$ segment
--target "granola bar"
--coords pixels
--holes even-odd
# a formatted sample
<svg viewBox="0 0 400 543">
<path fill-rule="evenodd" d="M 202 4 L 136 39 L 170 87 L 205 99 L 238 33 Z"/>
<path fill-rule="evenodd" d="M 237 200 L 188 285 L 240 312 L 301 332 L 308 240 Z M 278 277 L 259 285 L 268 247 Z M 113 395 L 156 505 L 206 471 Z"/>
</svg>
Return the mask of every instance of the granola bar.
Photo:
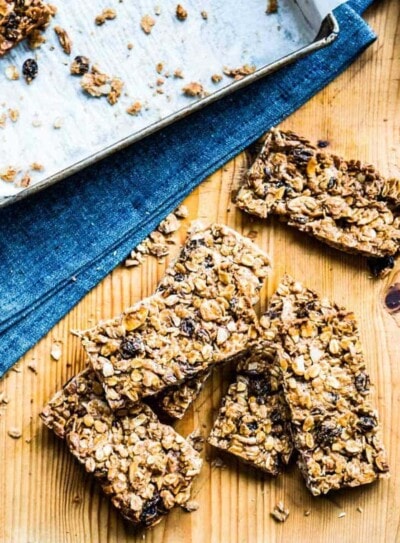
<svg viewBox="0 0 400 543">
<path fill-rule="evenodd" d="M 347 161 L 337 156 L 318 149 L 305 139 L 291 132 L 283 132 L 273 129 L 269 133 L 262 151 L 250 169 L 236 199 L 238 207 L 251 214 L 264 218 L 272 214 L 280 217 L 290 225 L 342 251 L 362 254 L 369 257 L 385 257 L 396 254 L 399 250 L 400 238 L 400 215 L 398 209 L 400 201 L 400 180 L 383 178 L 374 167 L 354 160 Z"/>
<path fill-rule="evenodd" d="M 184 506 L 189 500 L 193 478 L 200 472 L 202 462 L 199 455 L 188 442 L 169 426 L 160 423 L 151 409 L 144 404 L 138 403 L 117 413 L 111 410 L 106 402 L 103 393 L 100 397 L 96 392 L 103 389 L 92 371 L 86 370 L 68 383 L 65 389 L 56 395 L 44 411 L 41 418 L 53 429 L 61 429 L 71 452 L 84 467 L 98 479 L 103 490 L 110 497 L 113 504 L 125 518 L 137 525 L 147 527 L 155 524 L 161 520 L 162 516 L 176 505 Z"/>
<path fill-rule="evenodd" d="M 378 478 L 387 476 L 388 468 L 386 454 L 381 440 L 377 412 L 372 408 L 369 397 L 369 377 L 366 371 L 364 358 L 362 354 L 357 323 L 353 314 L 341 309 L 334 310 L 334 304 L 323 310 L 315 309 L 315 303 L 309 310 L 305 306 L 302 316 L 281 329 L 281 342 L 278 346 L 278 361 L 281 368 L 285 397 L 290 410 L 294 446 L 299 452 L 298 464 L 308 487 L 314 495 L 325 494 L 331 490 L 367 484 Z M 315 294 L 317 305 L 319 301 Z"/>
<path fill-rule="evenodd" d="M 209 228 L 192 233 L 174 264 L 169 269 L 156 294 L 140 302 L 115 319 L 101 323 L 94 328 L 83 333 L 83 344 L 89 356 L 90 364 L 97 373 L 105 389 L 107 400 L 114 409 L 121 407 L 126 399 L 136 402 L 142 398 L 156 394 L 169 386 L 176 385 L 206 370 L 215 364 L 244 352 L 258 335 L 257 318 L 251 303 L 258 298 L 258 292 L 263 279 L 269 270 L 269 258 L 251 242 L 225 226 L 213 225 Z"/>
<path fill-rule="evenodd" d="M 239 364 L 236 380 L 230 387 L 222 402 L 220 410 L 209 437 L 208 442 L 215 447 L 235 455 L 241 460 L 274 476 L 278 475 L 291 458 L 293 447 L 290 431 L 290 417 L 283 393 L 279 369 L 274 363 L 275 353 L 268 352 L 264 354 L 256 353 Z"/>
<path fill-rule="evenodd" d="M 44 26 L 48 24 L 52 15 L 52 11 L 50 7 L 41 0 L 20 0 L 16 1 L 8 0 L 0 0 L 0 57 L 4 55 L 16 45 L 25 39 L 36 29 Z"/>
</svg>

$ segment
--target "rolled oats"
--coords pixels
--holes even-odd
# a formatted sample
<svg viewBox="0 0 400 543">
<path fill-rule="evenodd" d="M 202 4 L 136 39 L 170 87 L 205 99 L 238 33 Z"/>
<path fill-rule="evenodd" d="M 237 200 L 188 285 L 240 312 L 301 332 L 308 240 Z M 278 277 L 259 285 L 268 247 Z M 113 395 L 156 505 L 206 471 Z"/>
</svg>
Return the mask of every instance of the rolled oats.
<svg viewBox="0 0 400 543">
<path fill-rule="evenodd" d="M 250 169 L 236 199 L 236 205 L 249 213 L 264 218 L 272 214 L 280 216 L 290 225 L 342 251 L 362 254 L 369 257 L 387 257 L 399 252 L 400 236 L 400 217 L 399 210 L 400 180 L 384 179 L 373 167 L 354 160 L 346 161 L 337 156 L 318 149 L 305 139 L 291 132 L 282 132 L 272 129 L 269 133 L 262 151 Z"/>
<path fill-rule="evenodd" d="M 83 344 L 89 356 L 90 363 L 97 373 L 105 389 L 107 399 L 113 408 L 118 408 L 128 399 L 135 402 L 144 397 L 156 394 L 169 386 L 176 385 L 205 371 L 213 365 L 243 352 L 258 336 L 257 318 L 251 305 L 258 301 L 258 292 L 270 268 L 269 258 L 251 242 L 225 226 L 213 225 L 208 228 L 192 232 L 177 259 L 171 264 L 159 285 L 156 294 L 140 302 L 115 319 L 103 322 L 94 328 L 83 333 Z"/>
<path fill-rule="evenodd" d="M 147 527 L 156 524 L 171 509 L 178 504 L 183 507 L 190 502 L 190 493 L 193 480 L 200 471 L 202 462 L 199 455 L 188 442 L 169 426 L 161 424 L 148 406 L 138 403 L 118 412 L 113 412 L 105 401 L 103 390 L 94 373 L 90 370 L 85 370 L 69 382 L 50 402 L 43 411 L 41 416 L 47 426 L 54 430 L 56 434 L 65 439 L 71 452 L 87 471 L 95 476 L 106 495 L 110 497 L 113 504 L 125 518 L 137 525 Z"/>
<path fill-rule="evenodd" d="M 54 26 L 54 30 L 58 38 L 60 44 L 65 54 L 70 55 L 71 53 L 72 47 L 72 43 L 70 38 L 66 30 L 59 26 Z"/>
</svg>

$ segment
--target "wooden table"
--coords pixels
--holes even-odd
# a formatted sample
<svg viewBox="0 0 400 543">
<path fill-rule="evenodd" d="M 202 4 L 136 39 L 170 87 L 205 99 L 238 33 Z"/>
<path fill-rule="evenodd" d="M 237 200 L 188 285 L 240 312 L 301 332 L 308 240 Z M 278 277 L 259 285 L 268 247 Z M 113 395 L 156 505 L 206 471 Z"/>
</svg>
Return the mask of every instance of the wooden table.
<svg viewBox="0 0 400 543">
<path fill-rule="evenodd" d="M 244 216 L 230 204 L 230 190 L 249 165 L 250 153 L 244 152 L 204 182 L 187 200 L 191 217 L 224 222 L 247 235 L 251 229 L 257 232 L 256 242 L 269 251 L 274 261 L 274 270 L 264 293 L 270 295 L 285 270 L 358 314 L 367 364 L 374 383 L 392 470 L 392 478 L 367 487 L 335 493 L 325 498 L 314 498 L 308 493 L 295 467 L 274 481 L 224 456 L 224 467 L 218 467 L 206 460 L 195 490 L 201 508 L 195 513 L 173 512 L 153 530 L 135 535 L 112 508 L 93 482 L 73 460 L 62 443 L 43 427 L 38 418 L 39 411 L 49 397 L 69 378 L 84 366 L 83 353 L 77 338 L 70 334 L 71 329 L 84 328 L 101 318 L 111 317 L 133 302 L 152 292 L 165 267 L 151 259 L 137 269 L 117 268 L 51 331 L 0 383 L 0 390 L 10 402 L 1 406 L 0 427 L 0 541 L 6 543 L 134 542 L 205 543 L 307 542 L 392 543 L 400 540 L 400 439 L 398 417 L 400 405 L 400 330 L 383 308 L 381 298 L 392 276 L 382 281 L 370 280 L 363 261 L 330 249 L 274 221 L 264 224 Z M 346 72 L 284 123 L 313 139 L 329 140 L 331 148 L 348 157 L 358 157 L 376 164 L 386 174 L 399 175 L 400 153 L 400 1 L 377 1 L 367 14 L 367 20 L 381 37 Z M 229 381 L 230 369 L 225 369 L 216 373 L 189 414 L 176 428 L 185 435 L 198 427 L 207 432 Z M 279 525 L 269 515 L 277 500 L 282 500 L 291 511 L 287 522 Z M 62 356 L 58 362 L 51 359 L 50 352 L 54 339 L 62 342 Z M 23 430 L 21 439 L 12 439 L 7 433 L 12 426 Z M 215 459 L 216 452 L 206 448 L 206 459 Z M 37 375 L 27 366 L 37 364 Z"/>
</svg>

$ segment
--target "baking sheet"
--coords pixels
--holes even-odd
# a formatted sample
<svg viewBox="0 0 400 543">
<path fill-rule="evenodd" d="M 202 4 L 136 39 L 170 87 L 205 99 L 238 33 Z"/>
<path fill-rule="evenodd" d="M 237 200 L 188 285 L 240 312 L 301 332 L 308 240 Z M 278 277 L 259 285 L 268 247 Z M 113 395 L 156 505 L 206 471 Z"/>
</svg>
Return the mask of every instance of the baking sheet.
<svg viewBox="0 0 400 543">
<path fill-rule="evenodd" d="M 55 180 L 75 171 L 90 158 L 100 157 L 105 150 L 161 127 L 178 112 L 184 112 L 202 100 L 185 96 L 181 88 L 193 81 L 200 82 L 211 97 L 236 86 L 232 79 L 226 76 L 217 84 L 211 82 L 211 74 L 223 74 L 223 67 L 237 68 L 249 63 L 259 69 L 308 46 L 315 40 L 327 12 L 341 2 L 330 0 L 319 2 L 311 0 L 279 0 L 279 13 L 266 15 L 266 0 L 227 1 L 223 0 L 186 0 L 183 5 L 189 14 L 183 23 L 175 17 L 176 1 L 164 0 L 158 9 L 153 1 L 145 0 L 100 0 L 82 5 L 82 0 L 70 0 L 66 3 L 53 1 L 59 11 L 46 33 L 47 42 L 33 52 L 23 43 L 0 61 L 0 116 L 11 108 L 19 111 L 20 117 L 14 124 L 9 118 L 0 132 L 0 173 L 10 166 L 19 170 L 16 183 L 0 181 L 0 205 L 14 199 L 22 191 L 31 193 L 32 187 L 44 185 L 49 178 Z M 111 106 L 104 97 L 99 99 L 85 95 L 80 86 L 80 78 L 70 75 L 69 64 L 76 55 L 85 55 L 103 71 L 110 75 L 120 77 L 124 83 L 124 91 L 117 105 Z M 36 57 L 39 67 L 39 76 L 29 85 L 22 79 L 9 81 L 4 73 L 9 65 L 16 65 L 20 71 L 25 59 Z M 72 53 L 69 57 L 61 49 L 53 29 L 54 24 L 66 29 L 73 43 Z M 117 18 L 99 27 L 93 21 L 103 9 L 112 7 L 117 13 Z M 149 36 L 140 27 L 141 18 L 148 13 L 156 21 Z M 127 115 L 126 108 L 136 101 L 140 101 L 144 107 L 138 116 Z M 32 178 L 29 190 L 17 186 L 18 182 L 28 170 Z M 43 171 L 29 171 L 32 163 L 43 164 Z M 183 71 L 183 79 L 172 77 L 176 69 Z M 158 63 L 163 63 L 162 74 L 155 71 Z M 204 20 L 200 11 L 207 11 L 208 19 Z M 161 76 L 165 81 L 163 85 L 156 85 Z M 134 44 L 130 51 L 128 44 Z"/>
</svg>

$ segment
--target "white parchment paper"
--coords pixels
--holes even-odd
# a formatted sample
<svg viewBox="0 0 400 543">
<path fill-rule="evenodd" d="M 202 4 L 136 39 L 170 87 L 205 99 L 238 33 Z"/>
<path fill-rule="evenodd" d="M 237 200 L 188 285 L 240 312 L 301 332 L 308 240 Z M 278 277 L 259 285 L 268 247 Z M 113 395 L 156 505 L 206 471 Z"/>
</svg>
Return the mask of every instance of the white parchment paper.
<svg viewBox="0 0 400 543">
<path fill-rule="evenodd" d="M 265 15 L 266 0 L 185 0 L 181 2 L 189 14 L 183 23 L 175 17 L 176 0 L 159 0 L 160 14 L 155 15 L 155 0 L 98 0 L 90 2 L 51 0 L 58 8 L 58 13 L 45 35 L 48 41 L 34 52 L 22 43 L 5 57 L 0 58 L 0 115 L 11 109 L 19 110 L 20 118 L 15 124 L 8 119 L 4 128 L 0 129 L 0 171 L 10 166 L 20 169 L 20 178 L 34 161 L 44 166 L 43 172 L 32 172 L 31 186 L 61 171 L 187 106 L 198 99 L 185 96 L 181 88 L 191 81 L 199 82 L 211 93 L 230 84 L 233 80 L 225 76 L 219 84 L 212 83 L 211 74 L 222 74 L 223 67 L 237 68 L 245 64 L 254 65 L 258 68 L 271 63 L 311 43 L 319 31 L 322 19 L 340 2 L 332 0 L 279 0 L 278 14 Z M 75 55 L 84 55 L 108 74 L 119 77 L 124 81 L 124 94 L 115 106 L 109 105 L 105 98 L 98 99 L 85 95 L 80 86 L 80 78 L 69 75 L 69 66 Z M 33 57 L 37 59 L 40 75 L 28 86 L 23 78 L 11 82 L 5 75 L 6 67 L 16 65 L 21 73 L 23 61 Z M 66 29 L 73 43 L 72 53 L 69 57 L 61 50 L 53 29 L 56 24 Z M 117 11 L 117 18 L 97 27 L 93 20 L 103 9 L 112 7 Z M 14 184 L 0 180 L 0 199 L 23 190 Z M 151 33 L 147 36 L 140 27 L 140 21 L 144 14 L 152 15 L 156 23 Z M 135 117 L 126 114 L 126 108 L 138 99 L 144 105 L 141 113 Z M 185 79 L 173 78 L 173 71 L 181 69 Z M 164 67 L 162 75 L 157 73 L 156 65 L 161 62 Z M 156 80 L 162 76 L 166 82 L 158 88 Z M 208 11 L 208 19 L 204 20 L 201 15 L 202 10 Z M 129 50 L 127 44 L 132 42 L 133 48 Z M 156 93 L 160 87 L 164 94 Z"/>
</svg>

